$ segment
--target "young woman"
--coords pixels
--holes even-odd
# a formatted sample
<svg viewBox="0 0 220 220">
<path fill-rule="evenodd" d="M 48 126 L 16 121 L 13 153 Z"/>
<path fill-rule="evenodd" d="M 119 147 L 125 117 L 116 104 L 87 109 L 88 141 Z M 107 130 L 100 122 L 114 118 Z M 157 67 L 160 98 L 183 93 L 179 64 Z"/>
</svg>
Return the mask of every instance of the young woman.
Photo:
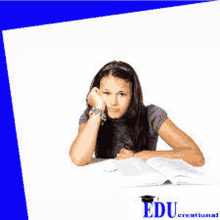
<svg viewBox="0 0 220 220">
<path fill-rule="evenodd" d="M 81 117 L 79 123 L 79 132 L 70 149 L 69 153 L 72 161 L 77 165 L 82 166 L 90 163 L 94 152 L 97 158 L 115 158 L 120 160 L 130 158 L 140 158 L 145 161 L 150 158 L 154 157 L 173 158 L 178 158 L 183 160 L 194 166 L 200 166 L 204 165 L 204 158 L 202 153 L 196 143 L 186 134 L 177 127 L 168 117 L 166 112 L 161 108 L 152 104 L 148 106 L 143 105 L 142 91 L 139 80 L 133 68 L 126 63 L 114 61 L 105 65 L 94 78 L 89 92 L 87 98 L 87 108 Z M 174 150 L 160 151 L 156 151 L 158 135 Z"/>
</svg>

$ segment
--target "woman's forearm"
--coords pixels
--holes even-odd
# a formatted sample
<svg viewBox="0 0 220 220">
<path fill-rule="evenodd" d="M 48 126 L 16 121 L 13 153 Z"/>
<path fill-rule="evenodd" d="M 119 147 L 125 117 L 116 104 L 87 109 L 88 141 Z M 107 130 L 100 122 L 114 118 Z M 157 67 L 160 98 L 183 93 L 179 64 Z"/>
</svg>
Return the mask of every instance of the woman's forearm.
<svg viewBox="0 0 220 220">
<path fill-rule="evenodd" d="M 170 150 L 152 151 L 141 151 L 141 152 L 136 154 L 136 157 L 140 157 L 141 158 L 145 161 L 150 158 L 155 157 L 160 157 L 170 159 L 182 159 L 193 166 L 203 166 L 205 162 L 203 155 L 201 152 L 198 152 L 189 148 L 185 148 L 181 149 Z"/>
<path fill-rule="evenodd" d="M 101 118 L 100 114 L 92 114 L 89 119 L 82 131 L 80 132 L 74 141 L 71 147 L 70 152 L 70 156 L 73 162 L 77 165 L 81 166 L 85 165 L 90 162 L 95 149 L 98 132 L 100 126 Z"/>
</svg>

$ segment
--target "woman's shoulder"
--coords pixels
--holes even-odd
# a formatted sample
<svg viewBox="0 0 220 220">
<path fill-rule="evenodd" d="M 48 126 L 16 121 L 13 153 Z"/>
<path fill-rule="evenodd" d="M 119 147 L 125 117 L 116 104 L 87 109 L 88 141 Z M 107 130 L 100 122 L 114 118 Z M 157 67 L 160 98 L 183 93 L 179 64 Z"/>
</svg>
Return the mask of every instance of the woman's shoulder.
<svg viewBox="0 0 220 220">
<path fill-rule="evenodd" d="M 168 118 L 167 113 L 164 109 L 156 105 L 152 104 L 149 105 L 144 107 L 144 111 L 143 111 L 145 119 L 146 117 L 148 121 L 151 128 L 153 132 L 157 134 L 160 127 L 164 121 Z"/>
<path fill-rule="evenodd" d="M 79 121 L 79 124 L 83 123 L 87 123 L 87 122 L 89 118 L 88 112 L 87 109 L 81 114 Z"/>
<path fill-rule="evenodd" d="M 149 116 L 153 114 L 158 115 L 158 116 L 162 114 L 167 114 L 165 110 L 162 108 L 154 104 L 151 104 L 143 107 L 143 112 Z"/>
</svg>

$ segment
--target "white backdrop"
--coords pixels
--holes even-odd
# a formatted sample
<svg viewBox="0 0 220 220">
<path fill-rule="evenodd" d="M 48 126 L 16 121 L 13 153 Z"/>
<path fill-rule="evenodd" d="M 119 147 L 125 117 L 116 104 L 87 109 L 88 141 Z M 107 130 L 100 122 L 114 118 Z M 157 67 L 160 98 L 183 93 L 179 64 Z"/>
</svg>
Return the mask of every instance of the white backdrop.
<svg viewBox="0 0 220 220">
<path fill-rule="evenodd" d="M 28 204 L 29 215 L 34 219 L 46 219 L 51 207 L 50 213 L 55 212 L 53 218 L 61 219 L 55 210 L 56 205 L 60 207 L 60 203 L 49 206 L 44 210 L 42 203 L 42 198 L 50 197 L 49 205 L 56 200 L 50 196 L 70 194 L 75 197 L 83 192 L 90 193 L 89 190 L 84 189 L 85 185 L 78 182 L 74 184 L 73 178 L 74 174 L 71 170 L 73 166 L 68 155 L 70 146 L 77 134 L 79 118 L 86 106 L 86 97 L 92 79 L 103 65 L 113 60 L 120 60 L 129 63 L 137 72 L 143 89 L 145 105 L 153 103 L 166 110 L 169 118 L 181 129 L 193 138 L 202 150 L 206 159 L 206 166 L 215 177 L 215 181 L 219 180 L 219 128 L 219 92 L 220 94 L 218 75 L 220 71 L 219 63 L 220 59 L 219 26 L 220 11 L 219 2 L 206 3 L 135 13 L 91 19 L 5 31 L 3 32 L 15 120 L 26 196 Z M 171 149 L 160 138 L 157 149 Z M 72 206 L 65 205 L 59 213 L 69 213 Z M 44 217 L 39 214 L 43 209 Z M 88 178 L 93 178 L 92 174 L 88 174 Z M 82 176 L 82 181 L 89 181 Z M 96 190 L 91 193 L 103 192 Z"/>
</svg>

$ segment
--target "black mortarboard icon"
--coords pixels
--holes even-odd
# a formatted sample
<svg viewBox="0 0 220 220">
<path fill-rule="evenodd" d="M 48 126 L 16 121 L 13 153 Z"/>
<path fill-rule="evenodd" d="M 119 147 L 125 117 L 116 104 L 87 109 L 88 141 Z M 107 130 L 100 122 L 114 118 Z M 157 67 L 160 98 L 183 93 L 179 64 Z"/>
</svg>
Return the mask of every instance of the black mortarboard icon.
<svg viewBox="0 0 220 220">
<path fill-rule="evenodd" d="M 153 202 L 155 197 L 156 196 L 144 195 L 146 196 L 141 196 L 142 200 L 142 202 Z"/>
</svg>

